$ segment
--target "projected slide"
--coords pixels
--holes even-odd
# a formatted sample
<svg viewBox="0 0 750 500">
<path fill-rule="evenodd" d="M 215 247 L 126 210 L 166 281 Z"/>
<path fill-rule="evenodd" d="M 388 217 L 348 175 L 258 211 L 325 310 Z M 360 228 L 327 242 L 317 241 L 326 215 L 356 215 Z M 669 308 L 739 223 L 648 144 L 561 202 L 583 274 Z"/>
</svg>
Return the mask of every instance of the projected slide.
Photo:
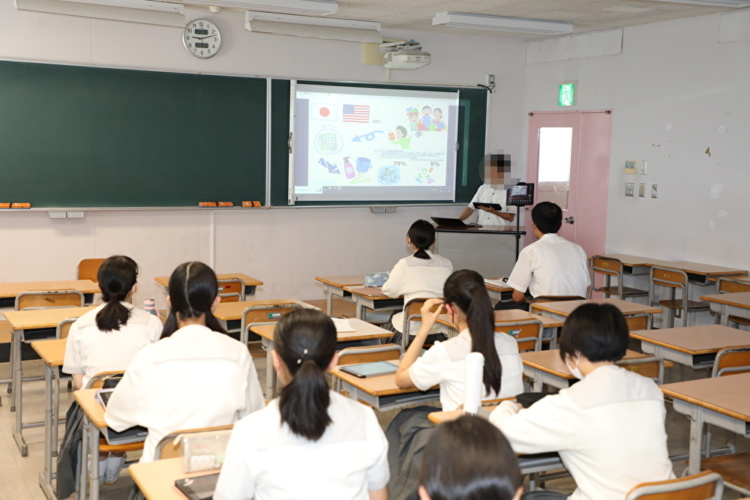
<svg viewBox="0 0 750 500">
<path fill-rule="evenodd" d="M 454 200 L 458 103 L 458 93 L 307 85 L 296 85 L 293 125 L 294 145 L 292 158 L 294 201 L 343 201 Z"/>
</svg>

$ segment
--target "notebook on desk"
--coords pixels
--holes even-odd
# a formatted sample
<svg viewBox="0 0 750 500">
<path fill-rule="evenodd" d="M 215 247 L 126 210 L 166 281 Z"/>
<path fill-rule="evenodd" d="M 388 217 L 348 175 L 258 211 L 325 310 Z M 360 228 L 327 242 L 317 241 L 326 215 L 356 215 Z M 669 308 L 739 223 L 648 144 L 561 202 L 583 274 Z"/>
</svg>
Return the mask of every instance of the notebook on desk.
<svg viewBox="0 0 750 500">
<path fill-rule="evenodd" d="M 181 479 L 175 481 L 175 487 L 190 500 L 212 500 L 215 489 L 218 481 L 219 473 L 215 473 L 196 477 Z"/>
<path fill-rule="evenodd" d="M 117 432 L 108 427 L 101 431 L 109 445 L 117 445 L 141 442 L 145 440 L 148 434 L 148 430 L 144 427 L 138 426 L 126 429 L 121 432 Z M 107 388 L 96 391 L 96 399 L 106 408 L 114 388 Z"/>
</svg>

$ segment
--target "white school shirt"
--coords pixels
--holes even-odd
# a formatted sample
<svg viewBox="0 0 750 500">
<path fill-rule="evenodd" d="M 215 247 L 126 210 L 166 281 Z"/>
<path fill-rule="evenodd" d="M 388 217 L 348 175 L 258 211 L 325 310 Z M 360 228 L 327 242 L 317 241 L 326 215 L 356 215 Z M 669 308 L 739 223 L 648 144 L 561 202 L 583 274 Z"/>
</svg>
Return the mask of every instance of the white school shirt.
<svg viewBox="0 0 750 500">
<path fill-rule="evenodd" d="M 144 348 L 136 355 L 108 402 L 105 418 L 108 426 L 119 432 L 136 425 L 145 427 L 149 430 L 140 462 L 152 462 L 155 447 L 166 434 L 180 430 L 233 424 L 240 418 L 264 406 L 264 401 L 254 365 L 246 347 L 241 343 L 224 334 L 213 331 L 203 325 L 189 325 L 178 330 L 170 336 Z"/>
<path fill-rule="evenodd" d="M 453 271 L 453 266 L 449 259 L 427 251 L 431 259 L 420 259 L 412 255 L 399 260 L 391 271 L 388 279 L 382 288 L 383 294 L 389 297 L 397 298 L 403 295 L 405 304 L 416 298 L 437 298 L 442 297 L 444 283 Z M 403 310 L 393 316 L 391 321 L 395 329 L 399 332 L 403 332 Z M 415 330 L 410 334 L 415 335 Z M 419 323 L 413 322 L 413 326 Z"/>
<path fill-rule="evenodd" d="M 132 359 L 141 348 L 159 340 L 163 326 L 160 320 L 155 316 L 126 302 L 120 302 L 131 311 L 130 317 L 125 325 L 121 326 L 119 330 L 104 332 L 99 329 L 96 322 L 96 316 L 106 305 L 101 305 L 78 318 L 70 327 L 62 370 L 65 374 L 82 374 L 84 388 L 92 376 L 104 371 L 125 371 Z"/>
<path fill-rule="evenodd" d="M 372 409 L 331 391 L 328 412 L 332 422 L 318 441 L 311 441 L 292 433 L 287 424 L 282 425 L 278 398 L 270 402 L 267 407 L 244 418 L 235 425 L 227 447 L 225 459 L 217 486 L 213 496 L 214 500 L 299 500 L 326 500 L 330 499 L 367 500 L 369 491 L 377 491 L 386 487 L 389 479 L 387 456 L 387 441 Z"/>
<path fill-rule="evenodd" d="M 454 410 L 464 403 L 465 371 L 465 358 L 471 351 L 471 338 L 468 328 L 453 338 L 443 342 L 437 342 L 409 368 L 410 379 L 418 389 L 425 391 L 436 385 L 440 384 L 440 401 L 444 411 Z M 483 400 L 511 397 L 523 392 L 522 372 L 523 370 L 517 342 L 513 337 L 498 331 L 495 335 L 495 344 L 502 367 L 500 394 L 484 393 Z"/>
<path fill-rule="evenodd" d="M 606 365 L 596 369 L 570 388 L 544 398 L 527 409 L 519 411 L 516 403 L 504 402 L 490 414 L 490 421 L 504 433 L 516 453 L 527 454 L 558 451 L 562 461 L 576 482 L 577 488 L 568 500 L 622 500 L 633 487 L 644 482 L 667 480 L 674 477 L 668 454 L 665 427 L 665 410 L 662 392 L 652 380 L 614 365 Z"/>
<path fill-rule="evenodd" d="M 540 239 L 524 248 L 521 252 L 512 272 L 507 281 L 507 285 L 524 294 L 528 290 L 533 297 L 553 295 L 572 295 L 586 297 L 590 279 L 586 253 L 580 245 L 573 243 L 554 233 L 543 234 Z"/>
<path fill-rule="evenodd" d="M 507 190 L 503 189 L 498 189 L 489 184 L 483 184 L 478 189 L 468 206 L 470 208 L 474 210 L 478 213 L 477 224 L 484 226 L 501 226 L 508 225 L 509 222 L 493 214 L 474 207 L 473 203 L 477 202 L 490 203 L 496 203 L 502 206 L 501 212 L 516 213 L 506 206 L 507 198 Z"/>
</svg>

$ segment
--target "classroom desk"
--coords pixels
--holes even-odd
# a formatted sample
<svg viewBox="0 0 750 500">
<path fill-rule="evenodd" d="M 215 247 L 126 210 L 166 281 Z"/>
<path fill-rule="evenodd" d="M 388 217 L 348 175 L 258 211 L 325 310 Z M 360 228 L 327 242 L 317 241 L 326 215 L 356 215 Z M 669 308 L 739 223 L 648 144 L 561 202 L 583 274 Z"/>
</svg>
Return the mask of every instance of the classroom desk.
<svg viewBox="0 0 750 500">
<path fill-rule="evenodd" d="M 402 298 L 391 298 L 383 295 L 381 287 L 344 287 L 344 291 L 351 293 L 351 300 L 356 304 L 356 317 L 359 319 L 365 319 L 365 309 L 370 309 L 375 311 L 398 310 L 403 308 L 404 302 Z"/>
<path fill-rule="evenodd" d="M 355 332 L 342 332 L 337 334 L 337 340 L 340 348 L 345 348 L 347 342 L 351 342 L 372 341 L 373 344 L 377 344 L 381 339 L 388 339 L 394 336 L 392 332 L 358 319 L 350 318 L 348 320 Z M 251 328 L 252 331 L 261 337 L 264 346 L 268 352 L 274 350 L 273 336 L 276 323 L 265 325 L 258 325 Z M 276 382 L 276 372 L 274 368 L 270 356 L 266 358 L 266 399 L 270 401 L 275 396 Z"/>
<path fill-rule="evenodd" d="M 43 471 L 39 474 L 39 484 L 47 499 L 56 499 L 56 494 L 52 482 L 53 477 L 52 468 L 52 459 L 57 448 L 59 419 L 59 384 L 58 369 L 63 363 L 67 339 L 55 339 L 31 342 L 31 346 L 45 363 L 45 446 Z"/>
<path fill-rule="evenodd" d="M 297 305 L 302 308 L 317 308 L 300 300 L 294 299 L 277 299 L 275 300 L 259 300 L 232 302 L 221 302 L 216 308 L 213 315 L 219 320 L 224 322 L 228 330 L 229 328 L 229 322 L 241 322 L 244 311 L 250 307 L 257 308 L 258 310 L 267 309 L 273 309 L 282 306 L 293 304 Z M 240 341 L 247 343 L 248 339 L 246 330 L 240 333 Z M 268 318 L 269 322 L 277 320 L 273 318 Z M 239 329 L 239 324 L 234 326 Z"/>
<path fill-rule="evenodd" d="M 107 427 L 105 419 L 105 408 L 96 399 L 96 393 L 98 389 L 83 389 L 74 392 L 74 397 L 84 413 L 83 422 L 83 430 L 81 448 L 82 452 L 79 467 L 80 476 L 79 487 L 79 498 L 84 499 L 99 500 L 99 476 L 98 463 L 100 430 Z M 89 457 L 91 457 L 94 465 L 92 466 L 89 475 Z M 87 496 L 87 490 L 90 486 L 90 496 Z"/>
<path fill-rule="evenodd" d="M 361 285 L 364 283 L 364 275 L 338 275 L 336 276 L 325 276 L 315 277 L 315 280 L 322 284 L 326 298 L 326 312 L 330 317 L 333 312 L 333 301 L 334 295 L 345 300 L 352 301 L 351 296 L 351 292 L 345 290 L 345 287 Z"/>
<path fill-rule="evenodd" d="M 719 277 L 741 275 L 747 274 L 747 270 L 712 265 L 685 261 L 667 261 L 636 256 L 625 254 L 606 254 L 605 257 L 619 259 L 622 263 L 626 272 L 633 274 L 647 274 L 650 267 L 654 266 L 665 267 L 682 270 L 687 273 L 690 282 L 701 285 L 707 285 L 710 279 L 715 279 Z M 643 271 L 637 272 L 640 268 Z"/>
<path fill-rule="evenodd" d="M 497 278 L 490 281 L 485 280 L 485 285 L 491 300 L 501 301 L 505 298 L 510 296 L 514 289 L 507 286 L 504 282 L 501 284 L 496 282 L 502 282 L 502 278 Z"/>
<path fill-rule="evenodd" d="M 15 307 L 15 299 L 20 293 L 28 291 L 74 290 L 79 291 L 84 294 L 84 298 L 85 304 L 91 304 L 94 294 L 100 291 L 98 284 L 90 280 L 63 280 L 61 281 L 46 281 L 28 282 L 0 283 L 0 307 Z"/>
<path fill-rule="evenodd" d="M 542 322 L 544 328 L 542 335 L 544 341 L 549 340 L 551 349 L 555 349 L 557 342 L 557 330 L 564 324 L 561 320 L 549 317 L 531 313 L 518 309 L 502 310 L 494 311 L 495 326 L 511 326 L 515 323 L 533 320 L 538 320 Z M 456 327 L 450 320 L 450 315 L 444 314 L 439 316 L 437 323 L 442 333 L 449 337 L 455 336 L 459 333 Z"/>
<path fill-rule="evenodd" d="M 22 387 L 23 371 L 21 359 L 21 345 L 25 336 L 34 330 L 55 328 L 63 320 L 69 318 L 77 318 L 94 308 L 94 306 L 87 307 L 36 309 L 32 309 L 21 311 L 9 311 L 4 314 L 12 329 L 11 348 L 11 357 L 13 361 L 14 370 L 11 376 L 14 395 L 12 402 L 11 411 L 16 411 L 16 416 L 13 435 L 23 457 L 28 455 L 28 448 L 22 434 L 23 428 L 36 427 L 40 424 L 32 424 L 24 425 L 22 419 Z"/>
<path fill-rule="evenodd" d="M 665 395 L 672 398 L 675 411 L 687 415 L 690 420 L 690 437 L 688 474 L 695 474 L 700 472 L 703 424 L 711 424 L 739 434 L 745 437 L 750 437 L 750 373 L 674 383 L 660 386 Z"/>
<path fill-rule="evenodd" d="M 702 296 L 700 298 L 709 303 L 711 311 L 720 315 L 720 324 L 725 326 L 728 325 L 730 315 L 748 319 L 750 319 L 750 292 L 740 292 L 738 293 L 727 293 Z"/>
<path fill-rule="evenodd" d="M 701 325 L 699 326 L 682 327 L 667 329 L 634 331 L 630 333 L 631 337 L 641 341 L 641 348 L 646 353 L 652 354 L 661 359 L 670 361 L 694 368 L 704 368 L 712 366 L 717 352 L 724 348 L 750 345 L 750 332 L 740 330 L 720 325 Z"/>
<path fill-rule="evenodd" d="M 532 303 L 530 307 L 530 311 L 542 314 L 545 313 L 554 317 L 563 319 L 570 315 L 573 311 L 581 305 L 588 303 L 609 304 L 618 308 L 626 318 L 630 317 L 648 315 L 647 326 L 650 330 L 652 315 L 661 313 L 662 309 L 652 306 L 614 298 L 607 299 L 578 300 L 564 301 L 559 301 Z"/>
<path fill-rule="evenodd" d="M 217 274 L 217 280 L 240 279 L 245 283 L 245 295 L 255 295 L 256 287 L 264 284 L 263 282 L 242 273 L 227 273 L 225 274 Z M 168 288 L 169 276 L 163 276 L 161 277 L 154 277 L 155 280 L 162 288 L 164 296 L 168 295 Z"/>
<path fill-rule="evenodd" d="M 347 392 L 350 398 L 356 401 L 361 401 L 380 411 L 385 411 L 421 403 L 439 400 L 439 387 L 436 386 L 427 391 L 420 391 L 416 388 L 404 389 L 397 387 L 394 374 L 383 375 L 374 377 L 360 378 L 342 371 L 339 366 L 331 371 L 332 375 L 338 378 L 342 383 L 342 392 Z"/>
<path fill-rule="evenodd" d="M 130 474 L 136 484 L 147 500 L 185 500 L 185 496 L 177 490 L 174 484 L 176 480 L 192 477 L 196 477 L 215 473 L 217 470 L 204 471 L 192 473 L 184 473 L 182 467 L 182 458 L 178 457 L 146 463 L 136 463 L 129 467 Z"/>
<path fill-rule="evenodd" d="M 559 349 L 551 349 L 544 351 L 536 351 L 519 353 L 523 364 L 523 374 L 532 381 L 532 392 L 541 392 L 544 384 L 560 389 L 564 389 L 570 387 L 572 381 L 576 380 L 560 357 Z M 626 360 L 647 358 L 651 358 L 652 356 L 628 350 L 624 358 Z"/>
</svg>

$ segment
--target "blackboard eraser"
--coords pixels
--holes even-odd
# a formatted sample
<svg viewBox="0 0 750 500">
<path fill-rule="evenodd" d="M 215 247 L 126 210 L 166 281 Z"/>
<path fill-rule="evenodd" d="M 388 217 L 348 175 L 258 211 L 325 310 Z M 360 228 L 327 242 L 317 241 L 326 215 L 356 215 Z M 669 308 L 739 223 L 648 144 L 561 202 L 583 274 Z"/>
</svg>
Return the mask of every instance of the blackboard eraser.
<svg viewBox="0 0 750 500">
<path fill-rule="evenodd" d="M 0 203 L 0 209 L 9 209 L 11 207 L 11 203 Z"/>
<path fill-rule="evenodd" d="M 261 207 L 262 205 L 260 201 L 253 201 L 253 207 Z"/>
<path fill-rule="evenodd" d="M 244 207 L 248 208 L 253 207 L 253 202 L 251 201 L 243 201 L 242 203 L 242 207 Z"/>
<path fill-rule="evenodd" d="M 234 206 L 233 202 L 226 202 L 228 201 L 221 202 L 222 201 L 218 202 L 218 204 L 219 207 L 232 207 Z"/>
<path fill-rule="evenodd" d="M 31 208 L 31 203 L 19 202 L 18 203 L 14 202 L 15 203 L 12 203 L 10 208 L 19 209 L 27 209 Z"/>
<path fill-rule="evenodd" d="M 217 202 L 213 201 L 207 201 L 203 202 L 199 202 L 199 207 L 217 207 Z"/>
</svg>

